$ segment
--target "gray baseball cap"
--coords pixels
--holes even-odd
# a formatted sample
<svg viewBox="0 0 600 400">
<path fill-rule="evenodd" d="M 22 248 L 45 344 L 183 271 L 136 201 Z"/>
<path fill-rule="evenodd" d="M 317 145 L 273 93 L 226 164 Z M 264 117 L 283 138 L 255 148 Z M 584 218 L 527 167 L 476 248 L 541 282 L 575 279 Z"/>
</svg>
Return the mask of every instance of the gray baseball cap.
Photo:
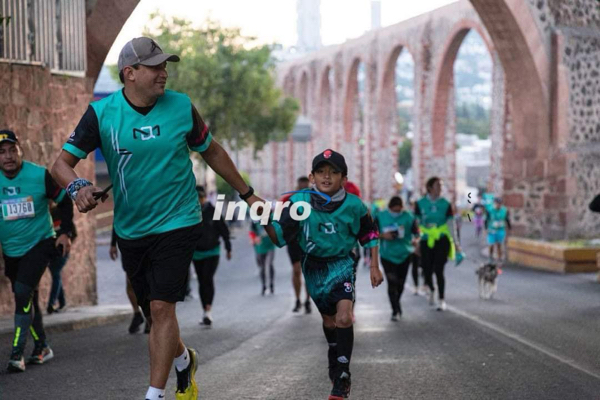
<svg viewBox="0 0 600 400">
<path fill-rule="evenodd" d="M 152 39 L 145 37 L 139 37 L 131 40 L 123 47 L 119 55 L 118 62 L 118 68 L 120 73 L 124 67 L 139 64 L 147 66 L 154 66 L 159 65 L 166 61 L 178 62 L 180 60 L 179 56 L 171 54 L 164 53 L 158 44 Z"/>
</svg>

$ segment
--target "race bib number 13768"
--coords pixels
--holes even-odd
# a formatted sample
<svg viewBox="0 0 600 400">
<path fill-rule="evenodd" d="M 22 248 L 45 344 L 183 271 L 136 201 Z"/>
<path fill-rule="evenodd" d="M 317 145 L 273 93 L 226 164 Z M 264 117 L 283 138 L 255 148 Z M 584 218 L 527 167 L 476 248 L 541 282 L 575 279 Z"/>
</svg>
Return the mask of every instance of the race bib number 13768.
<svg viewBox="0 0 600 400">
<path fill-rule="evenodd" d="M 1 205 L 2 207 L 2 216 L 5 221 L 14 220 L 25 218 L 31 218 L 35 217 L 35 211 L 34 204 L 32 196 L 27 196 L 29 197 L 18 198 L 7 200 L 3 200 Z"/>
</svg>

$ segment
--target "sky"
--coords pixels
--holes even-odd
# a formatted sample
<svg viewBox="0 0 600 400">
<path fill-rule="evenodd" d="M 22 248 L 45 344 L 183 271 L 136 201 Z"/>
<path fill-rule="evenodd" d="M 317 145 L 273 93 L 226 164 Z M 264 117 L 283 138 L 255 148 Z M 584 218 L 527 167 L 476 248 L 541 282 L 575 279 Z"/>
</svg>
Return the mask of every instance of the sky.
<svg viewBox="0 0 600 400">
<path fill-rule="evenodd" d="M 255 36 L 262 43 L 278 43 L 288 46 L 296 44 L 296 0 L 141 0 L 121 31 L 108 54 L 105 63 L 116 64 L 119 52 L 126 42 L 135 37 L 140 36 L 149 19 L 149 14 L 157 10 L 166 15 L 186 18 L 196 24 L 200 24 L 209 16 L 227 27 L 239 27 L 244 35 Z M 360 36 L 371 28 L 371 0 L 321 0 L 321 37 L 323 45 L 330 45 L 342 43 L 347 40 Z M 452 3 L 457 0 L 381 0 L 381 25 L 388 26 Z"/>
</svg>

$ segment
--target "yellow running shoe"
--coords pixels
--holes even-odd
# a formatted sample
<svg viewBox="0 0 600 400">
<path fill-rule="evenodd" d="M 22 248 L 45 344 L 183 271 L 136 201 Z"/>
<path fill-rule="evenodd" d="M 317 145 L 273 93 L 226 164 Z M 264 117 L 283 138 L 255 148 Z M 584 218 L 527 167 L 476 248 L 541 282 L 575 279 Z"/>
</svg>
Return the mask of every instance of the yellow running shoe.
<svg viewBox="0 0 600 400">
<path fill-rule="evenodd" d="M 190 362 L 187 368 L 182 371 L 176 370 L 177 380 L 176 400 L 196 400 L 198 397 L 198 388 L 195 379 L 195 375 L 197 368 L 197 353 L 193 348 L 188 348 L 188 352 L 190 357 Z"/>
</svg>

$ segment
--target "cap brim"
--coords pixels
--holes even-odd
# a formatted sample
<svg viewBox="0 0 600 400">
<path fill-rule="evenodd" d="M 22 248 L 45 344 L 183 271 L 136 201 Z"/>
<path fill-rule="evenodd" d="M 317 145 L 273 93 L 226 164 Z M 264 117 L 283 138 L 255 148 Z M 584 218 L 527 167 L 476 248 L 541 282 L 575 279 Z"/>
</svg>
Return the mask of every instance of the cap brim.
<svg viewBox="0 0 600 400">
<path fill-rule="evenodd" d="M 320 166 L 324 164 L 328 164 L 334 168 L 338 171 L 343 172 L 343 169 L 328 160 L 321 160 L 323 161 L 319 161 L 313 168 L 313 171 L 317 169 Z"/>
<path fill-rule="evenodd" d="M 5 139 L 0 140 L 0 144 L 5 142 L 18 143 L 19 143 L 18 140 L 16 140 L 7 138 Z"/>
<path fill-rule="evenodd" d="M 139 64 L 141 65 L 148 66 L 156 66 L 161 64 L 167 61 L 174 62 L 178 62 L 180 61 L 180 57 L 176 55 L 164 53 L 160 54 L 158 54 L 145 60 L 140 62 Z"/>
</svg>

